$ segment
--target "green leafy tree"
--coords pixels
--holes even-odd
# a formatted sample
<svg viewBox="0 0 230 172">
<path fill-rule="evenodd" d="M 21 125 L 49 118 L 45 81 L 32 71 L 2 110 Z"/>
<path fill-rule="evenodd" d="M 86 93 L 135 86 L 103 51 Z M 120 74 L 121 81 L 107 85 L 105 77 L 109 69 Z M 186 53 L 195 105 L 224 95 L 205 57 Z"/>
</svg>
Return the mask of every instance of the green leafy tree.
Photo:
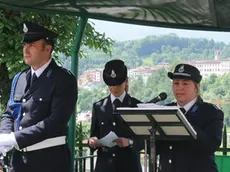
<svg viewBox="0 0 230 172">
<path fill-rule="evenodd" d="M 217 105 L 224 113 L 227 126 L 228 125 L 230 125 L 230 102 L 230 92 L 229 88 L 230 80 L 230 74 L 226 74 L 221 76 L 213 75 L 209 76 L 211 77 L 204 78 L 202 82 L 201 83 L 201 92 L 202 96 L 205 101 L 210 102 Z"/>
<path fill-rule="evenodd" d="M 102 84 L 102 85 L 92 89 L 79 89 L 78 100 L 77 104 L 78 106 L 78 111 L 84 112 L 89 111 L 91 111 L 93 103 L 101 99 L 109 94 L 109 92 L 107 86 L 104 84 Z"/>
<path fill-rule="evenodd" d="M 28 67 L 24 64 L 22 51 L 23 47 L 21 43 L 22 33 L 22 22 L 27 21 L 35 22 L 41 25 L 45 26 L 51 30 L 59 34 L 58 40 L 57 40 L 53 56 L 56 60 L 60 62 L 58 55 L 62 54 L 67 57 L 70 57 L 72 50 L 74 41 L 76 37 L 76 30 L 79 23 L 79 18 L 74 16 L 60 15 L 49 14 L 31 13 L 25 13 L 14 11 L 9 11 L 5 9 L 0 9 L 0 53 L 0 98 L 0 102 L 2 105 L 6 105 L 9 96 L 11 79 L 18 72 Z M 91 49 L 99 49 L 106 53 L 111 54 L 110 48 L 113 42 L 110 38 L 106 38 L 105 35 L 98 32 L 94 29 L 94 24 L 88 22 L 85 28 L 84 36 L 82 40 L 82 47 L 87 46 Z M 78 56 L 82 57 L 86 56 L 81 48 Z"/>
<path fill-rule="evenodd" d="M 221 56 L 224 57 L 230 57 L 230 44 L 228 44 L 221 53 Z"/>
</svg>

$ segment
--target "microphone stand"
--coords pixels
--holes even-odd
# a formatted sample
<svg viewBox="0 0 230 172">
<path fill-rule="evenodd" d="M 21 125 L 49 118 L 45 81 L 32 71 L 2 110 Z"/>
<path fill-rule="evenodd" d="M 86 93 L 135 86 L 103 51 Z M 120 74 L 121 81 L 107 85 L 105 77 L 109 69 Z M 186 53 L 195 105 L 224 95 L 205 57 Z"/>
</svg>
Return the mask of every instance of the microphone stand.
<svg viewBox="0 0 230 172">
<path fill-rule="evenodd" d="M 156 140 L 156 129 L 153 125 L 152 128 L 148 131 L 150 131 L 150 156 L 149 167 L 149 171 L 152 172 L 156 172 L 156 142 L 155 144 Z"/>
</svg>

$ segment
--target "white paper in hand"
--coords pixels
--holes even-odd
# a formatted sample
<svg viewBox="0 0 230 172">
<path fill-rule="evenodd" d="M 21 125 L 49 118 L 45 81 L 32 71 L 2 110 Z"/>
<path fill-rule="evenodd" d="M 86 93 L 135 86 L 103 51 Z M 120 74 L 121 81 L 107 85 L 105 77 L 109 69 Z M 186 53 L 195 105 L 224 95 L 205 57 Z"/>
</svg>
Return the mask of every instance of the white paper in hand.
<svg viewBox="0 0 230 172">
<path fill-rule="evenodd" d="M 113 141 L 119 137 L 113 132 L 111 130 L 110 133 L 109 133 L 104 137 L 98 140 L 97 141 L 97 142 L 102 144 L 104 146 L 108 147 L 112 147 L 116 145 L 115 141 L 114 143 Z"/>
</svg>

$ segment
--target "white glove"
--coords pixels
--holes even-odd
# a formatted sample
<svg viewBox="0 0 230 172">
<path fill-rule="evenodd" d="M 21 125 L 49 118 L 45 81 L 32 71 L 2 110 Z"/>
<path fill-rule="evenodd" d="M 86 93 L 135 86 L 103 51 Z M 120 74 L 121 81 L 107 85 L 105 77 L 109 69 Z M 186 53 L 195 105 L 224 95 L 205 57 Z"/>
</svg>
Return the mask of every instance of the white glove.
<svg viewBox="0 0 230 172">
<path fill-rule="evenodd" d="M 14 146 L 0 146 L 0 154 L 3 154 L 1 155 L 6 156 L 6 153 L 12 149 L 13 149 Z"/>
<path fill-rule="evenodd" d="M 17 144 L 14 133 L 12 132 L 9 134 L 0 134 L 0 146 L 13 146 L 13 147 L 17 145 Z"/>
</svg>

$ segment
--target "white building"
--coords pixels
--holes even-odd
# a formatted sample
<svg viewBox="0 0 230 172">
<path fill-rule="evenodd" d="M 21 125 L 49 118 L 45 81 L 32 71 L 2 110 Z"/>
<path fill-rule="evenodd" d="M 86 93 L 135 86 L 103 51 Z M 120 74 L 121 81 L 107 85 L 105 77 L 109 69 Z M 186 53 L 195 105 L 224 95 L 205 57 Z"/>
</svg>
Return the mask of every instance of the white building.
<svg viewBox="0 0 230 172">
<path fill-rule="evenodd" d="M 160 64 L 153 66 L 140 66 L 136 68 L 132 69 L 131 68 L 128 72 L 128 75 L 130 78 L 137 79 L 140 77 L 142 78 L 145 83 L 149 77 L 156 71 L 159 69 L 166 68 L 168 68 L 168 65 L 170 64 L 166 63 L 160 63 Z"/>
<path fill-rule="evenodd" d="M 196 67 L 200 70 L 202 76 L 207 77 L 211 75 L 211 74 L 222 75 L 228 73 L 230 73 L 230 58 L 225 58 L 227 59 L 220 60 L 220 55 L 219 57 L 220 51 L 216 51 L 215 59 L 214 60 L 210 60 L 192 61 L 186 61 L 185 63 L 191 64 L 192 65 Z"/>
<path fill-rule="evenodd" d="M 150 77 L 154 71 L 154 70 L 151 69 L 151 67 L 141 66 L 133 69 L 130 69 L 128 72 L 128 76 L 133 79 L 137 79 L 141 77 L 142 78 L 144 82 L 149 78 L 147 77 Z"/>
<path fill-rule="evenodd" d="M 88 70 L 83 73 L 79 78 L 78 81 L 79 87 L 83 87 L 84 89 L 85 85 L 87 88 L 87 86 L 91 87 L 91 86 L 99 84 L 103 82 L 102 71 L 102 69 L 91 69 L 93 70 Z"/>
</svg>

